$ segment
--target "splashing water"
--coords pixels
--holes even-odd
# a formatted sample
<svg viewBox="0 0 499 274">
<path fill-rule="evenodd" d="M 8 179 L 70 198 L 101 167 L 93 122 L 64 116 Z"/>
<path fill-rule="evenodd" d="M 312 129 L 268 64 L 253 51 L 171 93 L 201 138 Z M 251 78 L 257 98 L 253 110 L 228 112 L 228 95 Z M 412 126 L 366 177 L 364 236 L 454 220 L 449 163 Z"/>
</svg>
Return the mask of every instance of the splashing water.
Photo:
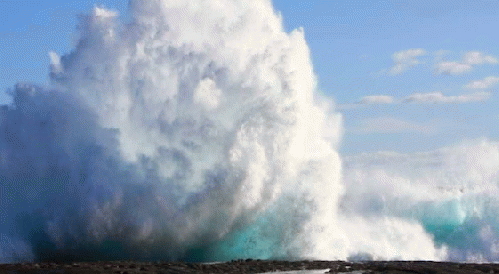
<svg viewBox="0 0 499 274">
<path fill-rule="evenodd" d="M 499 257 L 499 221 L 496 214 L 499 209 L 498 191 L 499 165 L 499 143 L 483 139 L 456 145 L 429 152 L 409 154 L 389 153 L 381 153 L 364 154 L 345 158 L 345 177 L 346 191 L 340 202 L 342 210 L 341 215 L 360 216 L 367 218 L 395 218 L 420 224 L 427 233 L 431 235 L 435 246 L 446 247 L 445 259 L 455 261 L 482 262 L 496 262 Z"/>
<path fill-rule="evenodd" d="M 1 143 L 2 213 L 2 260 L 29 258 L 39 260 L 87 260 L 125 258 L 148 259 L 223 260 L 242 257 L 292 257 L 313 256 L 323 230 L 339 231 L 332 240 L 343 236 L 334 224 L 337 200 L 341 193 L 339 156 L 323 136 L 327 125 L 339 127 L 339 115 L 327 113 L 314 104 L 315 81 L 302 29 L 285 34 L 280 16 L 275 14 L 270 1 L 130 1 L 132 23 L 121 24 L 116 12 L 96 7 L 92 14 L 80 20 L 80 41 L 71 53 L 62 57 L 50 52 L 52 88 L 45 90 L 32 85 L 18 85 L 13 92 L 14 103 L 3 111 Z M 25 245 L 7 244 L 15 240 Z M 333 141 L 338 135 L 328 134 Z"/>
<path fill-rule="evenodd" d="M 302 28 L 287 34 L 283 29 L 281 16 L 275 13 L 269 0 L 211 0 L 131 0 L 130 5 L 131 23 L 122 23 L 117 12 L 97 7 L 79 22 L 80 40 L 72 52 L 62 56 L 50 52 L 52 85 L 44 88 L 29 84 L 18 84 L 11 92 L 13 103 L 0 109 L 0 262 L 31 260 L 104 260 L 125 259 L 150 260 L 223 261 L 239 258 L 282 259 L 369 259 L 494 260 L 498 255 L 496 185 L 499 159 L 497 145 L 489 142 L 414 155 L 378 153 L 346 157 L 344 171 L 336 148 L 341 136 L 341 115 L 334 112 L 333 104 L 319 94 Z M 447 189 L 461 189 L 464 194 L 448 193 Z"/>
</svg>

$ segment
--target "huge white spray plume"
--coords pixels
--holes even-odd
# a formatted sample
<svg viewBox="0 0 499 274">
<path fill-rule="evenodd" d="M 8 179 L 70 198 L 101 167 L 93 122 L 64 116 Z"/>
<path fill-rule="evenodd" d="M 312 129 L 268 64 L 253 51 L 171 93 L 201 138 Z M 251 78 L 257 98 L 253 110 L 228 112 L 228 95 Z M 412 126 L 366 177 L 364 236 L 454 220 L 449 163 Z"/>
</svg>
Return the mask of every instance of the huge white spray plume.
<svg viewBox="0 0 499 274">
<path fill-rule="evenodd" d="M 341 117 L 317 90 L 308 47 L 301 29 L 286 33 L 269 0 L 131 0 L 130 5 L 131 23 L 122 23 L 116 12 L 96 7 L 92 14 L 81 18 L 79 43 L 71 53 L 61 56 L 50 52 L 52 88 L 20 84 L 12 91 L 13 103 L 0 109 L 0 262 L 23 260 L 98 260 L 119 259 L 217 261 L 240 258 L 389 259 L 419 259 L 494 260 L 499 253 L 495 251 L 499 225 L 493 213 L 498 207 L 490 203 L 493 192 L 472 192 L 459 198 L 445 194 L 445 188 L 477 186 L 495 187 L 499 165 L 497 145 L 489 142 L 417 155 L 382 154 L 362 155 L 347 158 L 342 179 L 341 160 L 335 148 L 341 137 Z"/>
<path fill-rule="evenodd" d="M 2 208 L 6 211 L 2 228 L 2 259 L 9 260 L 25 256 L 40 260 L 121 258 L 161 259 L 220 260 L 243 257 L 293 257 L 316 256 L 322 241 L 334 242 L 343 236 L 335 224 L 338 198 L 342 191 L 340 183 L 340 158 L 329 142 L 338 142 L 340 116 L 314 105 L 315 80 L 303 31 L 283 32 L 281 17 L 275 14 L 270 1 L 183 1 L 135 0 L 130 2 L 131 24 L 120 23 L 116 12 L 96 7 L 91 15 L 82 17 L 79 27 L 81 36 L 77 46 L 70 54 L 61 57 L 50 52 L 53 86 L 51 91 L 39 90 L 31 85 L 18 85 L 13 92 L 14 104 L 2 113 Z M 326 229 L 333 238 L 320 237 Z"/>
</svg>

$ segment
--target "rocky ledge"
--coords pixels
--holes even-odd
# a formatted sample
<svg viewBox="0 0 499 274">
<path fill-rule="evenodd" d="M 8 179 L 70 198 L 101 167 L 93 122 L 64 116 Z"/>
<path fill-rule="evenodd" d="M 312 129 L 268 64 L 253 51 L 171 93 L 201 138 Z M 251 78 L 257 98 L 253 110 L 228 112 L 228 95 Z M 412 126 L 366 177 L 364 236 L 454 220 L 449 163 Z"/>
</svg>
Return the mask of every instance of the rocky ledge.
<svg viewBox="0 0 499 274">
<path fill-rule="evenodd" d="M 46 274 L 53 273 L 142 273 L 246 273 L 260 273 L 278 271 L 308 270 L 321 269 L 330 269 L 329 273 L 342 273 L 346 272 L 365 273 L 388 273 L 392 274 L 413 273 L 429 274 L 446 273 L 499 273 L 499 264 L 471 264 L 444 262 L 418 261 L 385 261 L 363 262 L 323 261 L 291 261 L 257 260 L 246 259 L 248 260 L 238 260 L 222 263 L 205 264 L 201 263 L 171 262 L 148 262 L 120 261 L 94 262 L 54 263 L 47 262 L 39 263 L 0 264 L 0 273 L 42 273 Z"/>
</svg>

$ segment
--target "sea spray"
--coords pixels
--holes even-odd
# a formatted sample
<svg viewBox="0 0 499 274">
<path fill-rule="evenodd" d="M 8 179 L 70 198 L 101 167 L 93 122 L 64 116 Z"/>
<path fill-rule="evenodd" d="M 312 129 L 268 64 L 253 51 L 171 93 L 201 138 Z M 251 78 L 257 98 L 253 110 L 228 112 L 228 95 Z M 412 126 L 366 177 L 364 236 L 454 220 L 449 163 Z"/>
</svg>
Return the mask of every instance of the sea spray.
<svg viewBox="0 0 499 274">
<path fill-rule="evenodd" d="M 497 257 L 494 189 L 497 170 L 497 149 L 488 142 L 470 149 L 462 147 L 414 155 L 384 153 L 347 157 L 343 168 L 336 149 L 341 136 L 341 115 L 335 112 L 331 99 L 321 95 L 317 87 L 303 28 L 287 33 L 283 29 L 281 16 L 275 13 L 270 1 L 130 0 L 130 23 L 121 22 L 117 12 L 96 6 L 91 15 L 81 17 L 78 28 L 80 37 L 75 48 L 68 54 L 50 53 L 52 86 L 46 87 L 19 83 L 11 92 L 13 103 L 1 109 L 0 140 L 0 261 L 25 260 L 113 260 L 117 259 L 219 261 L 241 258 L 320 259 L 428 259 L 432 260 L 482 258 L 492 260 Z M 478 195 L 449 195 L 440 189 L 448 187 L 455 191 L 456 182 L 463 182 L 464 191 L 481 184 L 491 189 Z M 454 167 L 463 162 L 459 173 Z"/>
<path fill-rule="evenodd" d="M 499 221 L 497 214 L 499 207 L 498 192 L 499 158 L 499 143 L 485 139 L 473 140 L 431 151 L 407 154 L 389 152 L 368 153 L 345 157 L 344 182 L 346 191 L 340 202 L 342 209 L 340 215 L 361 216 L 365 219 L 393 218 L 419 224 L 430 235 L 436 246 L 441 246 L 447 249 L 445 259 L 454 261 L 485 262 L 499 261 Z"/>
<path fill-rule="evenodd" d="M 40 88 L 34 85 L 19 85 L 11 92 L 15 101 L 2 115 L 1 155 L 2 205 L 6 212 L 0 229 L 3 237 L 25 243 L 24 250 L 10 250 L 6 244 L 2 244 L 3 260 L 35 260 L 176 259 L 210 261 L 244 257 L 266 258 L 317 257 L 326 247 L 331 257 L 346 257 L 342 246 L 321 246 L 342 238 L 342 231 L 335 223 L 338 198 L 341 194 L 339 155 L 322 135 L 335 136 L 328 127 L 337 128 L 341 118 L 331 109 L 327 112 L 313 102 L 316 85 L 303 30 L 284 33 L 281 17 L 275 13 L 269 1 L 130 1 L 131 22 L 126 24 L 119 21 L 117 13 L 97 6 L 91 15 L 81 17 L 79 26 L 80 38 L 75 50 L 65 56 L 50 52 L 52 87 Z"/>
</svg>

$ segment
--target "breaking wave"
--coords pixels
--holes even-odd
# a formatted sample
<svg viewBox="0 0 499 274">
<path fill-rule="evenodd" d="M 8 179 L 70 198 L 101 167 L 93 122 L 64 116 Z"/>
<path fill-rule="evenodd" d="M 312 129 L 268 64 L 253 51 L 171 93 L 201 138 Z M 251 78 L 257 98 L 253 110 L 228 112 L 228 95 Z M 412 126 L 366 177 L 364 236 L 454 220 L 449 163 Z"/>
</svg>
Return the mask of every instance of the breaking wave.
<svg viewBox="0 0 499 274">
<path fill-rule="evenodd" d="M 111 260 L 120 259 L 151 260 L 220 261 L 242 258 L 279 259 L 373 259 L 492 260 L 498 256 L 495 245 L 497 230 L 495 196 L 499 156 L 497 145 L 491 142 L 415 155 L 387 154 L 383 153 L 346 157 L 343 169 L 336 147 L 341 137 L 341 115 L 335 111 L 332 100 L 319 94 L 303 30 L 284 32 L 281 16 L 275 12 L 269 0 L 228 0 L 210 1 L 188 0 L 131 0 L 130 5 L 131 22 L 121 22 L 117 12 L 97 7 L 79 22 L 79 42 L 73 51 L 61 56 L 51 51 L 51 85 L 46 87 L 19 83 L 10 92 L 14 102 L 0 109 L 0 262 L 29 261 Z M 453 190 L 464 188 L 460 195 L 447 195 L 446 188 Z M 481 187 L 482 191 L 468 189 L 473 186 Z"/>
<path fill-rule="evenodd" d="M 332 222 L 336 213 L 335 205 L 342 190 L 339 181 L 341 164 L 338 154 L 322 136 L 323 131 L 334 132 L 326 127 L 339 127 L 339 115 L 327 112 L 314 104 L 315 80 L 303 31 L 284 32 L 281 17 L 275 13 L 269 1 L 142 1 L 130 1 L 131 23 L 123 23 L 116 12 L 98 7 L 79 21 L 80 39 L 75 49 L 62 57 L 51 51 L 51 87 L 46 88 L 20 83 L 11 91 L 14 103 L 2 109 L 0 175 L 2 179 L 2 260 L 89 260 L 127 258 L 144 259 L 225 260 L 242 257 L 297 257 L 314 255 L 317 238 L 310 238 L 311 233 L 321 234 L 324 229 L 336 229 Z M 334 142 L 335 134 L 327 134 Z"/>
</svg>

